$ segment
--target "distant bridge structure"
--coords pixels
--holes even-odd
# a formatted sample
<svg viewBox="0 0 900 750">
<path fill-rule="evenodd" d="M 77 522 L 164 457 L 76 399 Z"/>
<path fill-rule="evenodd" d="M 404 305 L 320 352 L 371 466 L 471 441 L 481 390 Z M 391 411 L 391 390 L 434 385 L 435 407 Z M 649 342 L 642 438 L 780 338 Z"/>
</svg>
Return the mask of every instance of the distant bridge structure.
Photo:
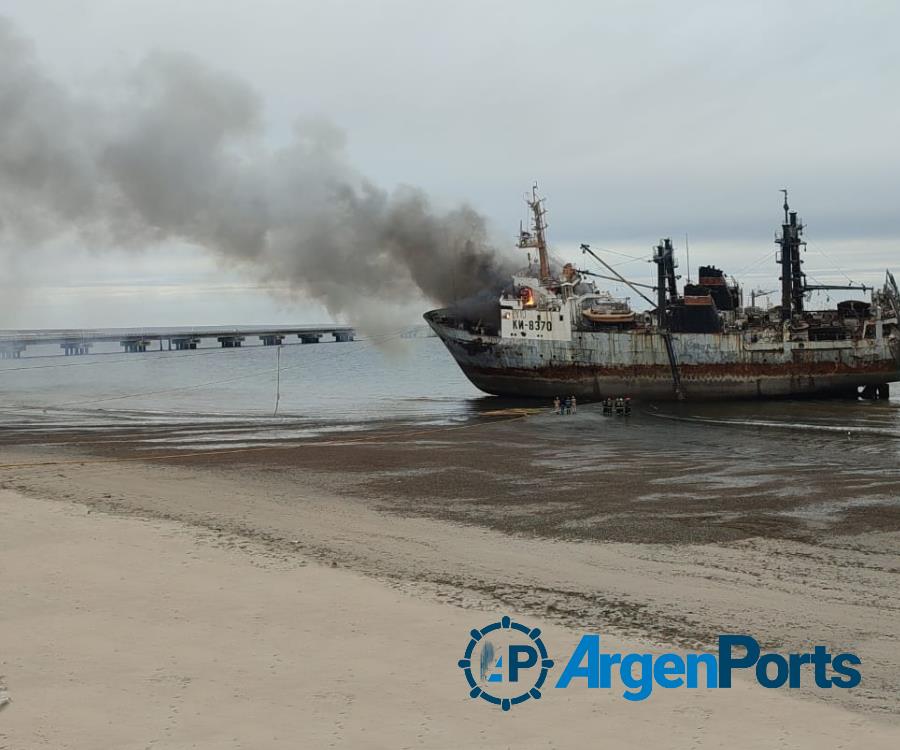
<svg viewBox="0 0 900 750">
<path fill-rule="evenodd" d="M 320 325 L 259 326 L 217 327 L 213 326 L 187 327 L 74 329 L 0 330 L 0 358 L 19 358 L 29 345 L 59 345 L 66 356 L 88 354 L 95 343 L 118 342 L 126 352 L 144 352 L 151 348 L 183 350 L 194 349 L 205 339 L 216 339 L 223 348 L 240 347 L 247 338 L 257 337 L 263 346 L 279 346 L 294 337 L 304 344 L 319 343 L 324 336 L 330 336 L 334 342 L 348 342 L 354 339 L 356 332 L 351 326 L 325 324 Z"/>
</svg>

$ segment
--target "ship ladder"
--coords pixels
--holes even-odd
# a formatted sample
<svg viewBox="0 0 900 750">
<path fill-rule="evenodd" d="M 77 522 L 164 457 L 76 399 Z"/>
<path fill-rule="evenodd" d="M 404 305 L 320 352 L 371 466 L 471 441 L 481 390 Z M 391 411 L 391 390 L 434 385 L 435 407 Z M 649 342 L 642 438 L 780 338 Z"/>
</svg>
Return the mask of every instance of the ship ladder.
<svg viewBox="0 0 900 750">
<path fill-rule="evenodd" d="M 681 380 L 672 337 L 670 331 L 663 331 L 661 334 L 665 343 L 666 349 L 671 370 L 674 390 L 678 400 L 684 400 L 685 397 L 681 385 Z"/>
</svg>

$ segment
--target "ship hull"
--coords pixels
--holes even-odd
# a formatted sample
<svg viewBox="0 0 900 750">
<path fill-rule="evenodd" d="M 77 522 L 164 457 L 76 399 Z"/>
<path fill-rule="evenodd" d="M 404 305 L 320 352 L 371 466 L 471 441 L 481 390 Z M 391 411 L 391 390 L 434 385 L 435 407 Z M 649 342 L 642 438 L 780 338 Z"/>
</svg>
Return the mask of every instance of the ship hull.
<svg viewBox="0 0 900 750">
<path fill-rule="evenodd" d="M 663 338 L 657 332 L 645 331 L 573 332 L 571 341 L 522 341 L 475 333 L 447 322 L 441 311 L 433 311 L 424 317 L 472 383 L 482 391 L 500 396 L 552 398 L 557 395 L 573 395 L 586 401 L 621 396 L 647 400 L 664 400 L 677 398 L 672 369 Z M 900 381 L 900 342 L 889 337 L 836 341 L 753 341 L 746 333 L 672 334 L 682 397 L 693 400 L 734 399 L 855 395 L 859 388 Z"/>
</svg>

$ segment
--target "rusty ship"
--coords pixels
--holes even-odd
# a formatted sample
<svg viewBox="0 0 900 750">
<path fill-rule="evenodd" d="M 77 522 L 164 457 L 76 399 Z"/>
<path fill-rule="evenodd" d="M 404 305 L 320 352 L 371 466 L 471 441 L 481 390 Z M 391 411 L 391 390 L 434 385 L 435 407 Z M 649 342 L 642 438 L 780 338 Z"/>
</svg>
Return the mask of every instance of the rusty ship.
<svg viewBox="0 0 900 750">
<path fill-rule="evenodd" d="M 518 247 L 529 250 L 528 267 L 511 277 L 511 282 L 477 315 L 463 303 L 428 312 L 423 316 L 473 384 L 482 391 L 502 396 L 551 398 L 566 393 L 588 401 L 623 396 L 646 400 L 689 400 L 830 396 L 888 398 L 890 383 L 900 380 L 900 293 L 893 275 L 888 270 L 883 288 L 810 284 L 803 270 L 804 229 L 784 190 L 784 218 L 776 240 L 781 294 L 780 306 L 757 307 L 755 292 L 745 307 L 741 285 L 714 266 L 700 266 L 697 281 L 680 286 L 672 240 L 662 239 L 652 252 L 657 271 L 655 286 L 628 281 L 586 244 L 580 248 L 603 266 L 605 274 L 551 263 L 547 244 L 544 202 L 534 189 L 527 199 L 532 226 L 520 232 Z M 868 292 L 869 300 L 847 300 L 825 310 L 807 309 L 812 291 L 843 289 Z M 596 278 L 626 285 L 649 305 L 646 311 L 633 311 L 629 299 L 617 299 L 599 288 Z"/>
</svg>

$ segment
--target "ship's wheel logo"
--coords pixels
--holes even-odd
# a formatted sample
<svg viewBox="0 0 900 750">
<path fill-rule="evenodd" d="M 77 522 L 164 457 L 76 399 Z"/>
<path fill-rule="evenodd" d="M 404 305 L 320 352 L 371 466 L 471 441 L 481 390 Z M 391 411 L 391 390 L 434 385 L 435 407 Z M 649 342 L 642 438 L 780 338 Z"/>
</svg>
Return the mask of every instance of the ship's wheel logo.
<svg viewBox="0 0 900 750">
<path fill-rule="evenodd" d="M 463 672 L 470 689 L 469 694 L 472 699 L 481 699 L 508 712 L 511 707 L 531 699 L 541 699 L 541 689 L 554 662 L 550 659 L 539 628 L 530 628 L 505 616 L 498 621 L 481 628 L 470 630 L 470 639 L 463 656 L 457 663 Z"/>
</svg>

